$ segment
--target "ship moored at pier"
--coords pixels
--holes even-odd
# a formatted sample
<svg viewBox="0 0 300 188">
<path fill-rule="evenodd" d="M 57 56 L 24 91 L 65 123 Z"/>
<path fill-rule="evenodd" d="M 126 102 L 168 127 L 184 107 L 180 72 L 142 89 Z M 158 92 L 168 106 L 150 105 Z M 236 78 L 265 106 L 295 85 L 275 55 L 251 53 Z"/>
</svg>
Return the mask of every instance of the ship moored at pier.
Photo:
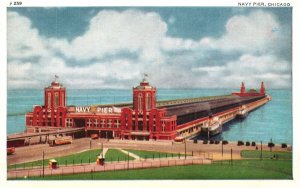
<svg viewBox="0 0 300 188">
<path fill-rule="evenodd" d="M 139 85 L 133 88 L 133 103 L 109 105 L 75 106 L 67 106 L 66 101 L 66 88 L 56 80 L 52 82 L 50 86 L 44 89 L 44 105 L 34 105 L 33 111 L 26 114 L 26 134 L 39 134 L 44 135 L 48 131 L 52 133 L 56 130 L 65 136 L 80 137 L 89 137 L 97 135 L 98 138 L 115 139 L 146 140 L 173 140 L 177 137 L 189 138 L 207 130 L 212 136 L 221 132 L 223 124 L 237 117 L 242 108 L 247 108 L 247 113 L 269 101 L 270 97 L 265 94 L 265 90 L 263 82 L 261 84 L 260 92 L 252 91 L 247 93 L 243 82 L 240 92 L 233 93 L 230 95 L 205 98 L 197 98 L 181 99 L 165 101 L 156 101 L 156 88 L 150 85 L 148 81 L 144 78 Z M 69 131 L 64 134 L 64 129 Z M 73 129 L 78 131 L 70 132 Z M 14 141 L 18 140 L 14 137 Z"/>
<path fill-rule="evenodd" d="M 248 115 L 248 110 L 246 106 L 244 104 L 238 111 L 236 117 L 239 119 L 243 119 L 247 117 Z"/>
<path fill-rule="evenodd" d="M 207 138 L 209 138 L 213 136 L 221 133 L 222 131 L 222 125 L 216 116 L 215 118 L 214 118 L 210 116 L 209 118 L 210 120 L 206 124 L 201 127 L 201 133 L 203 136 L 207 136 Z"/>
</svg>

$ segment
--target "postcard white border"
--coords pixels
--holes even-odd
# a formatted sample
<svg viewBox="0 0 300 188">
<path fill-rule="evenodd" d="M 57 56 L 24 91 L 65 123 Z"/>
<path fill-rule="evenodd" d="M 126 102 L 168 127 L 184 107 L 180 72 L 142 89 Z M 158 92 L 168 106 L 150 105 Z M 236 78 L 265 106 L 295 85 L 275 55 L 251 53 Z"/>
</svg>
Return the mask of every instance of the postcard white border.
<svg viewBox="0 0 300 188">
<path fill-rule="evenodd" d="M 189 186 L 192 187 L 236 187 L 251 188 L 270 187 L 274 188 L 291 187 L 296 187 L 300 185 L 300 169 L 299 140 L 298 136 L 300 123 L 299 119 L 300 89 L 299 80 L 300 72 L 299 49 L 300 51 L 299 43 L 300 41 L 299 36 L 300 30 L 299 25 L 300 21 L 299 16 L 300 8 L 299 1 L 295 0 L 286 0 L 276 1 L 270 0 L 248 1 L 242 0 L 238 1 L 232 0 L 173 0 L 123 0 L 75 0 L 21 0 L 24 7 L 45 7 L 68 6 L 78 7 L 97 6 L 205 6 L 230 7 L 237 6 L 237 2 L 269 2 L 290 3 L 293 8 L 293 126 L 293 173 L 294 180 L 166 180 L 162 181 L 154 180 L 150 181 L 146 180 L 138 181 L 79 181 L 6 181 L 6 174 L 6 105 L 7 66 L 6 49 L 6 8 L 12 0 L 2 0 L 0 3 L 0 53 L 0 80 L 1 84 L 0 107 L 0 114 L 1 130 L 0 134 L 1 144 L 0 157 L 1 155 L 0 167 L 1 187 L 42 187 L 66 187 L 70 186 L 75 187 L 97 186 L 102 187 L 152 187 L 176 187 L 180 188 Z"/>
</svg>

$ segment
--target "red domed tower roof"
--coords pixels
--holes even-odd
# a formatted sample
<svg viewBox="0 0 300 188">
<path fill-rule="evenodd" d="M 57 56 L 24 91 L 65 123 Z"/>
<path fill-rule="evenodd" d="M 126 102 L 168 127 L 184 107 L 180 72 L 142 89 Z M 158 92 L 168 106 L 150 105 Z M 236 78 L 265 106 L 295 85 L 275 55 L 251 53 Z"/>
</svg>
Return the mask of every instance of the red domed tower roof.
<svg viewBox="0 0 300 188">
<path fill-rule="evenodd" d="M 55 78 L 51 85 L 45 88 L 44 93 L 44 106 L 49 109 L 51 109 L 59 107 L 65 107 L 66 105 L 66 88 L 61 84 L 57 81 L 58 77 L 59 76 L 55 75 Z"/>
<path fill-rule="evenodd" d="M 147 74 L 145 74 L 143 80 L 139 83 L 141 84 L 133 88 L 133 109 L 140 112 L 140 113 L 148 111 L 154 108 L 156 108 L 156 88 L 149 85 L 149 82 L 146 80 Z"/>
<path fill-rule="evenodd" d="M 140 83 L 140 85 L 135 87 L 134 89 L 140 89 L 138 90 L 149 89 L 153 89 L 153 87 L 149 85 L 149 83 L 146 78 L 148 75 L 146 74 L 144 74 L 144 78 L 143 79 Z"/>
<path fill-rule="evenodd" d="M 55 80 L 50 84 L 52 85 L 48 86 L 48 88 L 59 89 L 59 88 L 63 88 L 63 85 L 61 84 L 57 81 L 58 77 L 59 76 L 55 75 Z"/>
</svg>

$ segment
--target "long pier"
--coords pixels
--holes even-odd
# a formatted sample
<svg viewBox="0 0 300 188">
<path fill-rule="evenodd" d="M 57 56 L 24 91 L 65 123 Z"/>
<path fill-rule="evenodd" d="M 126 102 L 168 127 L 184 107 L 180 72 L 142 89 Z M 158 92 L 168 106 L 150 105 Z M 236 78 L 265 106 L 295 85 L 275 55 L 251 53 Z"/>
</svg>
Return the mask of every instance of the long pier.
<svg viewBox="0 0 300 188">
<path fill-rule="evenodd" d="M 214 117 L 217 117 L 222 125 L 229 121 L 233 120 L 236 116 L 239 109 L 241 105 L 245 105 L 248 108 L 249 112 L 268 102 L 269 98 L 268 96 L 240 97 L 232 95 L 226 95 L 222 96 L 202 97 L 195 98 L 191 98 L 170 100 L 158 101 L 156 108 L 167 108 L 167 115 L 177 115 L 177 135 L 185 138 L 189 138 L 195 136 L 201 132 L 201 127 L 209 123 L 209 114 L 212 113 Z M 20 141 L 20 145 L 24 145 L 25 139 L 29 139 L 33 137 L 39 137 L 41 141 L 43 136 L 47 139 L 51 135 L 55 136 L 60 135 L 73 135 L 76 133 L 84 132 L 84 127 L 79 128 L 71 128 L 57 129 L 49 130 L 45 132 L 38 131 L 35 133 L 21 133 L 8 135 L 7 137 L 8 147 L 10 142 Z M 121 107 L 129 107 L 133 105 L 130 103 L 122 103 L 120 104 L 115 104 L 112 106 Z M 110 106 L 108 105 L 102 105 L 105 106 Z"/>
<path fill-rule="evenodd" d="M 184 138 L 189 138 L 193 137 L 197 135 L 201 132 L 201 127 L 209 123 L 209 117 L 207 116 L 193 121 L 182 124 L 178 126 L 177 135 Z M 225 123 L 226 123 L 236 118 L 238 112 L 241 106 L 237 106 L 227 110 L 219 112 L 213 115 L 220 121 L 222 127 Z M 245 104 L 244 104 L 247 108 L 249 113 L 250 112 L 263 105 L 267 103 L 270 99 L 267 95 L 261 99 Z"/>
</svg>

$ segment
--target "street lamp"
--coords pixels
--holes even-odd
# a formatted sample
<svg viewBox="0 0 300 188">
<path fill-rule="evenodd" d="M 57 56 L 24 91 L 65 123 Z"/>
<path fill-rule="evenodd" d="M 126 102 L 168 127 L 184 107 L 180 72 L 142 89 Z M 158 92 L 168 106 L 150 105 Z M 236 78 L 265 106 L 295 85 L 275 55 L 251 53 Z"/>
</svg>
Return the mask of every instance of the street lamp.
<svg viewBox="0 0 300 188">
<path fill-rule="evenodd" d="M 42 152 L 43 155 L 42 156 L 43 160 L 42 158 L 43 171 L 43 179 L 44 177 L 44 155 L 45 155 L 43 150 L 43 154 Z"/>
<path fill-rule="evenodd" d="M 92 142 L 92 138 L 90 138 L 90 148 L 91 150 Z"/>
<path fill-rule="evenodd" d="M 233 151 L 231 147 L 231 167 L 232 165 L 233 160 L 232 157 Z"/>
<path fill-rule="evenodd" d="M 261 149 L 260 158 L 262 161 L 262 140 L 261 143 Z"/>
<path fill-rule="evenodd" d="M 101 143 L 102 150 L 101 154 L 101 158 L 103 158 L 103 151 L 104 153 L 103 148 L 103 143 Z"/>
<path fill-rule="evenodd" d="M 186 138 L 184 144 L 185 142 L 185 160 L 186 158 Z"/>
<path fill-rule="evenodd" d="M 129 151 L 128 154 L 128 159 L 127 170 L 129 170 Z"/>
<path fill-rule="evenodd" d="M 223 156 L 223 137 L 222 135 L 221 140 L 222 152 L 222 158 Z"/>
<path fill-rule="evenodd" d="M 270 152 L 272 152 L 273 143 L 272 142 L 272 137 L 270 140 Z"/>
<path fill-rule="evenodd" d="M 207 128 L 207 140 L 209 140 L 209 128 Z"/>
</svg>

